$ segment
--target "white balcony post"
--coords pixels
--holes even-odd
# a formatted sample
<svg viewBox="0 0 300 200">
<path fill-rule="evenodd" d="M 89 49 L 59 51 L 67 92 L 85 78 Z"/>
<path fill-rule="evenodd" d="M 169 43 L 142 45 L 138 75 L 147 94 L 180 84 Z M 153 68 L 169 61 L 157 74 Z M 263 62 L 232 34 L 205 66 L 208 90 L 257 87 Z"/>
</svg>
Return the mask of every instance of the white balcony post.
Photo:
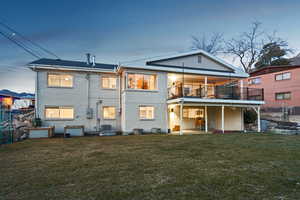
<svg viewBox="0 0 300 200">
<path fill-rule="evenodd" d="M 205 76 L 205 82 L 204 86 L 205 98 L 207 98 L 207 76 Z"/>
<path fill-rule="evenodd" d="M 258 132 L 261 132 L 261 128 L 260 117 L 260 106 L 258 106 L 257 109 L 257 124 L 258 122 L 257 126 Z"/>
<path fill-rule="evenodd" d="M 207 134 L 208 130 L 208 121 L 207 110 L 207 106 L 205 106 L 205 131 Z"/>
<path fill-rule="evenodd" d="M 223 104 L 222 109 L 221 116 L 222 114 L 221 121 L 221 126 L 222 132 L 223 134 L 225 130 L 224 129 L 224 106 Z"/>
<path fill-rule="evenodd" d="M 180 102 L 180 130 L 179 135 L 183 135 L 183 126 L 182 128 L 183 124 L 183 102 Z"/>
</svg>

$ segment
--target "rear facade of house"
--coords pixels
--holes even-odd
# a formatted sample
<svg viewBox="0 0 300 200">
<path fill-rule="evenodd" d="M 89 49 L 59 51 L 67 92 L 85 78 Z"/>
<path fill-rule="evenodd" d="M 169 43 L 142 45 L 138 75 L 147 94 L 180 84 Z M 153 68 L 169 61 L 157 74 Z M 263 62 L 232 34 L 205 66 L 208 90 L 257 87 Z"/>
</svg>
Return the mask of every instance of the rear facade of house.
<svg viewBox="0 0 300 200">
<path fill-rule="evenodd" d="M 300 65 L 292 65 L 290 66 L 269 66 L 255 71 L 249 74 L 252 75 L 245 81 L 248 87 L 257 88 L 264 88 L 264 95 L 265 103 L 262 107 L 263 112 L 268 115 L 276 117 L 282 116 L 286 111 L 289 116 L 290 120 L 300 122 Z"/>
<path fill-rule="evenodd" d="M 154 129 L 159 129 L 163 132 L 183 134 L 188 132 L 239 131 L 244 131 L 243 112 L 246 108 L 253 108 L 259 116 L 260 107 L 263 103 L 263 90 L 243 87 L 243 79 L 249 76 L 242 71 L 203 51 L 199 50 L 150 60 L 142 60 L 115 65 L 94 63 L 46 59 L 41 59 L 30 63 L 30 68 L 36 72 L 36 116 L 41 118 L 44 126 L 55 126 L 56 132 L 63 132 L 64 127 L 68 125 L 83 125 L 87 132 L 98 132 L 102 125 L 110 124 L 116 129 L 124 133 L 129 133 L 137 128 L 142 129 L 146 132 L 150 132 Z"/>
</svg>

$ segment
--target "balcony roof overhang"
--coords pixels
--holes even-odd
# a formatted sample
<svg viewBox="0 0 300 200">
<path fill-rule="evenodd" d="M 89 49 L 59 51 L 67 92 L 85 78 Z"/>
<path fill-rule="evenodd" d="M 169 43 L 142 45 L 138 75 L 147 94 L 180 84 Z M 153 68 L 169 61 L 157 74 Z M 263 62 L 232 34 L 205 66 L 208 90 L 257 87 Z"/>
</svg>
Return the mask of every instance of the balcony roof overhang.
<svg viewBox="0 0 300 200">
<path fill-rule="evenodd" d="M 231 106 L 240 107 L 259 106 L 265 104 L 265 102 L 264 101 L 254 100 L 243 100 L 225 99 L 218 99 L 192 98 L 178 98 L 170 100 L 169 101 L 168 99 L 167 104 L 171 104 L 184 103 L 184 105 L 194 105 L 221 106 Z"/>
</svg>

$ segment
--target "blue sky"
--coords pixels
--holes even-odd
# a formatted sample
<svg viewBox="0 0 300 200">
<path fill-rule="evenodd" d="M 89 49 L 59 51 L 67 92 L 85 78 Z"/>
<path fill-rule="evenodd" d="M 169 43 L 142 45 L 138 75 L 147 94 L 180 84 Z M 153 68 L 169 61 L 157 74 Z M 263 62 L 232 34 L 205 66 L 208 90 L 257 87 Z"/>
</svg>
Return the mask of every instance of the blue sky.
<svg viewBox="0 0 300 200">
<path fill-rule="evenodd" d="M 277 30 L 279 36 L 287 40 L 292 48 L 296 49 L 295 53 L 299 53 L 300 42 L 299 38 L 300 32 L 300 1 L 288 0 L 283 1 L 275 0 L 254 0 L 250 1 L 220 0 L 127 0 L 101 0 L 89 1 L 53 0 L 49 1 L 31 0 L 22 1 L 2 0 L 0 8 L 0 21 L 4 22 L 34 41 L 59 55 L 63 59 L 84 60 L 84 53 L 89 52 L 96 55 L 96 62 L 116 63 L 143 57 L 167 54 L 171 52 L 186 51 L 191 47 L 191 35 L 209 34 L 213 32 L 222 32 L 226 38 L 236 37 L 240 32 L 247 30 L 252 22 L 257 20 L 263 23 L 263 28 L 267 31 Z M 34 91 L 34 73 L 23 66 L 27 63 L 35 59 L 14 44 L 8 41 L 0 35 L 0 89 L 6 88 L 18 91 L 25 91 L 30 92 Z"/>
</svg>

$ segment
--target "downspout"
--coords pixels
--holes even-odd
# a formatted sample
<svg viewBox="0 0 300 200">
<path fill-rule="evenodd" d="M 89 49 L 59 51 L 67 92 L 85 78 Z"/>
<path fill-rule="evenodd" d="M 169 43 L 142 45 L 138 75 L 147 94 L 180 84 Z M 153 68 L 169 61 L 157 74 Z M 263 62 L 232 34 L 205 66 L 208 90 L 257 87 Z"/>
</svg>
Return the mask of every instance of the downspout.
<svg viewBox="0 0 300 200">
<path fill-rule="evenodd" d="M 117 68 L 115 68 L 115 72 L 117 73 L 118 79 L 119 99 L 119 110 L 120 122 L 119 127 L 120 125 L 120 131 L 122 128 L 122 111 L 123 113 L 122 104 L 122 82 L 121 77 L 122 79 L 122 75 L 123 74 L 119 73 L 120 66 L 120 63 L 119 63 Z"/>
<path fill-rule="evenodd" d="M 38 100 L 38 92 L 39 94 L 38 87 L 38 71 L 34 68 L 36 72 L 36 76 L 35 79 L 36 77 L 35 84 L 35 115 L 34 113 L 35 117 L 36 118 L 40 117 L 39 116 L 38 112 L 39 113 L 38 105 L 39 107 Z"/>
</svg>

